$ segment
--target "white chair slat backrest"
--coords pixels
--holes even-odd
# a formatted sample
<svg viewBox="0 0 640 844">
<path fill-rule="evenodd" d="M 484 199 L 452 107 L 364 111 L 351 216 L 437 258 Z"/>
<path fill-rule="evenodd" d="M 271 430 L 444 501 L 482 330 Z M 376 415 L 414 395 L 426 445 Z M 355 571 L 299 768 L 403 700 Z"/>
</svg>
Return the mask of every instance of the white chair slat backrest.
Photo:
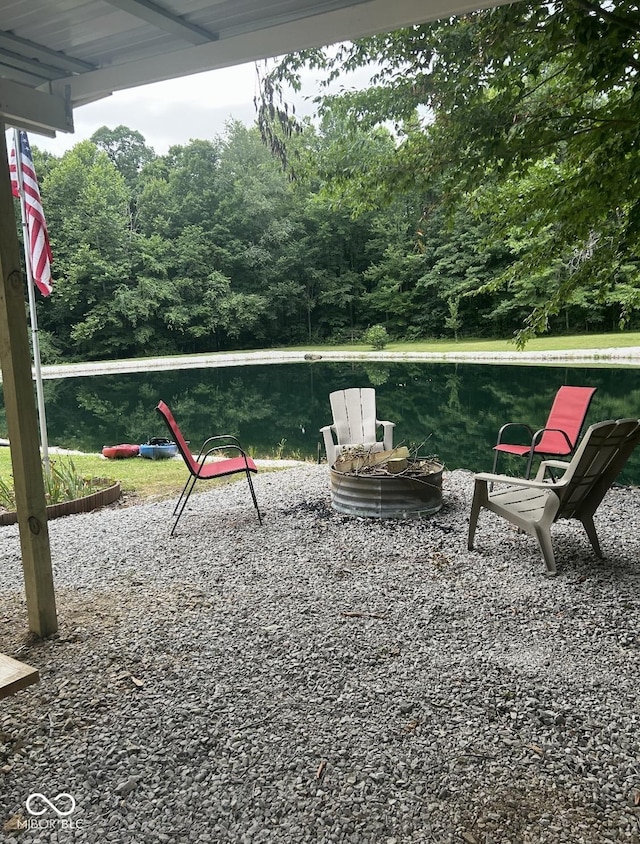
<svg viewBox="0 0 640 844">
<path fill-rule="evenodd" d="M 339 443 L 371 443 L 376 441 L 376 411 L 375 390 L 371 388 L 351 388 L 346 390 L 336 391 L 330 394 L 330 401 L 333 417 L 333 422 Z"/>
</svg>

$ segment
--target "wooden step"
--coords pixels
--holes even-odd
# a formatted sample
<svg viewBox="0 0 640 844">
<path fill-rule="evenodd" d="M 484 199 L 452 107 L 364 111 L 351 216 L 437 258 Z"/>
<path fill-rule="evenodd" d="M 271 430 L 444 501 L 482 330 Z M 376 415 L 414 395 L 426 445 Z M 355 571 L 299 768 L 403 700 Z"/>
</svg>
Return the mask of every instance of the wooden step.
<svg viewBox="0 0 640 844">
<path fill-rule="evenodd" d="M 0 698 L 6 697 L 14 693 L 19 690 L 39 681 L 39 674 L 38 670 L 26 664 L 0 653 Z"/>
</svg>

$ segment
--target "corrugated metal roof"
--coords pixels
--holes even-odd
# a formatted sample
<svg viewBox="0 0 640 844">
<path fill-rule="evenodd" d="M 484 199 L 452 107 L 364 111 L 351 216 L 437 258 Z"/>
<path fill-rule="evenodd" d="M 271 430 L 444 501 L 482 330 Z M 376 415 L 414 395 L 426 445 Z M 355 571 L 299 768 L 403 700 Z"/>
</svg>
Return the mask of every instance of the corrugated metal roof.
<svg viewBox="0 0 640 844">
<path fill-rule="evenodd" d="M 366 0 L 3 0 L 0 9 L 0 115 L 7 123 L 46 133 L 72 130 L 72 108 L 108 95 L 112 92 L 144 84 L 367 35 L 458 13 L 484 5 L 495 5 L 503 0 Z"/>
</svg>

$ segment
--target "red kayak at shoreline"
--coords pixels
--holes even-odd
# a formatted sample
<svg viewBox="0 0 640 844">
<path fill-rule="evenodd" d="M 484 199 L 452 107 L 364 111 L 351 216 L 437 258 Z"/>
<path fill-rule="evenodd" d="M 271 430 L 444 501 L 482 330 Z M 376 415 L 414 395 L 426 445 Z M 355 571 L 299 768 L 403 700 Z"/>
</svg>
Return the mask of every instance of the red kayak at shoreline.
<svg viewBox="0 0 640 844">
<path fill-rule="evenodd" d="M 119 445 L 107 446 L 102 447 L 102 454 L 105 458 L 112 459 L 123 459 L 137 456 L 139 452 L 139 444 L 117 444 Z"/>
</svg>

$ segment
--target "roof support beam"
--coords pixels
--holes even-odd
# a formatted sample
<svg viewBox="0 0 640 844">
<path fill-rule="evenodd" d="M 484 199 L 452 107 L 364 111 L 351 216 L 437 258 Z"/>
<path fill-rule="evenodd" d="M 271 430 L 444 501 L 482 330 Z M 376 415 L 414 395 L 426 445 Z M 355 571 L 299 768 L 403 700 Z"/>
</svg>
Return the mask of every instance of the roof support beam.
<svg viewBox="0 0 640 844">
<path fill-rule="evenodd" d="M 71 101 L 74 106 L 90 102 L 117 91 L 151 83 L 281 55 L 286 53 L 365 36 L 451 15 L 455 12 L 459 14 L 485 6 L 496 6 L 511 0 L 393 0 L 365 0 L 342 8 L 270 25 L 258 18 L 252 31 L 227 29 L 220 31 L 220 40 L 188 47 L 159 55 L 151 56 L 52 81 L 49 86 L 53 92 L 61 92 L 66 84 L 71 86 Z M 132 0 L 110 0 L 118 5 Z"/>
<path fill-rule="evenodd" d="M 37 86 L 44 83 L 48 80 L 60 77 L 60 72 L 56 69 L 42 64 L 34 65 L 34 63 L 16 54 L 9 51 L 3 51 L 0 54 L 0 62 L 3 68 L 8 68 L 14 81 L 23 81 L 27 83 L 31 83 L 31 87 Z"/>
<path fill-rule="evenodd" d="M 0 78 L 0 118 L 10 125 L 44 134 L 54 135 L 55 131 L 74 132 L 73 117 L 70 101 L 64 97 L 56 94 L 51 94 L 25 86 L 15 82 Z"/>
<path fill-rule="evenodd" d="M 41 63 L 58 69 L 63 72 L 74 73 L 81 73 L 95 68 L 90 63 L 76 59 L 58 51 L 53 50 L 8 32 L 0 32 L 0 49 L 20 55 L 36 66 Z"/>
<path fill-rule="evenodd" d="M 215 41 L 219 36 L 215 33 L 210 33 L 203 28 L 188 22 L 182 18 L 174 15 L 149 0 L 106 0 L 111 4 L 159 28 L 183 39 L 194 45 Z"/>
<path fill-rule="evenodd" d="M 38 428 L 27 327 L 24 286 L 20 260 L 20 251 L 7 160 L 5 125 L 0 119 L 0 360 L 2 368 L 2 383 L 10 444 L 26 596 L 30 630 L 42 638 L 57 631 L 57 619 L 42 467 L 39 446 Z"/>
</svg>

